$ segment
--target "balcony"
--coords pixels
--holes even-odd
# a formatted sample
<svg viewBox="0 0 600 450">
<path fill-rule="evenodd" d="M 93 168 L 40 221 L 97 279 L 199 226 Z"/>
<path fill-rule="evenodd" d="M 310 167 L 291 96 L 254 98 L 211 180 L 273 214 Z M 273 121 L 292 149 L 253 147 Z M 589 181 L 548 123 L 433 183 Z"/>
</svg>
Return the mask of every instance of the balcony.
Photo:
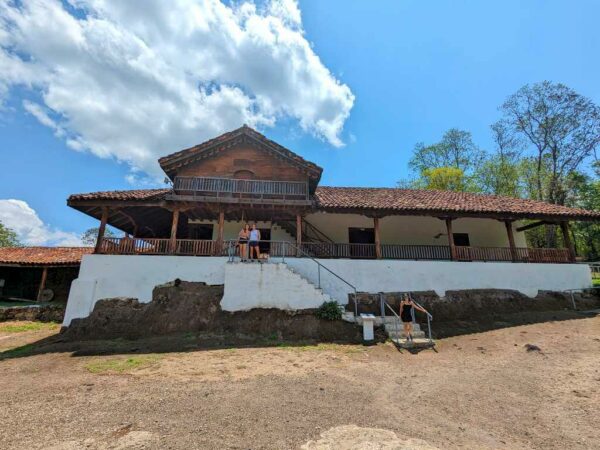
<svg viewBox="0 0 600 450">
<path fill-rule="evenodd" d="M 194 256 L 231 256 L 236 250 L 236 240 L 225 241 L 181 239 L 172 240 L 165 238 L 123 238 L 103 237 L 98 253 L 117 255 L 171 255 Z M 512 253 L 510 248 L 498 247 L 456 247 L 455 261 L 542 263 L 570 263 L 568 249 L 516 248 Z M 376 259 L 376 249 L 374 244 L 322 243 L 301 243 L 302 254 L 317 258 L 329 258 Z M 401 260 L 434 260 L 449 261 L 453 260 L 449 246 L 437 245 L 406 245 L 386 244 L 381 246 L 381 258 Z M 297 255 L 295 244 L 282 241 L 260 241 L 261 252 L 273 257 L 289 257 Z"/>
<path fill-rule="evenodd" d="M 198 177 L 176 176 L 174 182 L 174 193 L 169 196 L 169 200 L 200 201 L 206 201 L 226 203 L 241 203 L 254 204 L 259 203 L 293 205 L 311 205 L 308 182 L 262 180 L 222 178 L 214 177 Z"/>
</svg>

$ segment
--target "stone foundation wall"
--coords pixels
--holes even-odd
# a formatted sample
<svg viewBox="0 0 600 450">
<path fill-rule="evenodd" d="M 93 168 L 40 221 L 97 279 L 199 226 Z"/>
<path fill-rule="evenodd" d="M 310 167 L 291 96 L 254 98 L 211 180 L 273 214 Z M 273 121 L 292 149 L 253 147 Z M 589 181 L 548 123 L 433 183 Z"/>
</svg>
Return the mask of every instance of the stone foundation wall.
<svg viewBox="0 0 600 450">
<path fill-rule="evenodd" d="M 0 308 L 0 322 L 12 320 L 25 320 L 30 321 L 53 322 L 61 323 L 63 319 L 65 310 L 64 305 L 46 305 L 40 306 L 35 305 L 31 306 L 20 306 Z"/>
<path fill-rule="evenodd" d="M 130 298 L 105 299 L 97 301 L 91 314 L 85 318 L 73 319 L 68 327 L 63 329 L 64 339 L 70 340 L 87 339 L 109 339 L 121 337 L 129 339 L 183 332 L 227 333 L 247 337 L 264 338 L 268 337 L 280 340 L 307 340 L 361 342 L 363 333 L 360 328 L 342 321 L 330 321 L 318 319 L 314 314 L 314 310 L 287 311 L 273 308 L 231 312 L 223 311 L 220 305 L 223 294 L 223 285 L 208 285 L 198 282 L 177 281 L 156 287 L 153 291 L 151 302 L 141 303 L 136 299 Z"/>
<path fill-rule="evenodd" d="M 571 295 L 559 292 L 541 291 L 536 297 L 532 298 L 513 290 L 487 289 L 447 291 L 445 297 L 440 297 L 433 291 L 410 292 L 413 299 L 425 307 L 433 316 L 436 322 L 456 320 L 484 320 L 503 314 L 537 311 L 558 311 L 566 309 L 573 309 Z M 359 293 L 357 296 L 359 312 L 380 315 L 380 305 L 379 294 Z M 584 293 L 579 292 L 574 294 L 578 310 L 600 309 L 600 292 L 588 291 Z M 387 292 L 383 294 L 386 301 L 398 312 L 401 298 L 404 293 L 396 292 Z M 347 310 L 354 311 L 355 294 L 350 294 Z M 392 315 L 388 310 L 386 315 Z"/>
</svg>

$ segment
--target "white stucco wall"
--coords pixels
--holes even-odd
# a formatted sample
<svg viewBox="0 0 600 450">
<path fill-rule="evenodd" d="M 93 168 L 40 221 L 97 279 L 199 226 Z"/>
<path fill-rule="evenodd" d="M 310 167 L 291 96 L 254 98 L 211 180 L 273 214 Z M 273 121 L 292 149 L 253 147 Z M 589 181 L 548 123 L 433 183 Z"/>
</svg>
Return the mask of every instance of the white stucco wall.
<svg viewBox="0 0 600 450">
<path fill-rule="evenodd" d="M 253 308 L 276 308 L 286 310 L 293 310 L 319 307 L 323 302 L 331 300 L 329 296 L 325 295 L 312 284 L 308 282 L 298 274 L 289 270 L 287 264 L 248 264 L 237 263 L 225 265 L 225 279 L 224 294 L 221 304 L 222 309 L 226 311 L 232 311 L 249 310 Z"/>
<path fill-rule="evenodd" d="M 270 264 L 228 264 L 225 257 L 150 256 L 132 255 L 85 255 L 82 261 L 79 276 L 72 284 L 63 325 L 68 326 L 73 318 L 88 317 L 98 299 L 121 297 L 137 298 L 141 302 L 150 302 L 153 287 L 179 278 L 183 280 L 225 285 L 225 294 L 222 303 L 223 309 L 232 311 L 263 307 L 290 309 L 314 308 L 327 298 L 296 274 L 302 275 L 316 285 L 318 278 L 317 266 L 313 260 L 305 258 L 286 258 L 286 262 L 297 274 L 291 273 L 274 258 Z M 434 290 L 442 297 L 447 290 L 474 289 L 513 289 L 534 297 L 539 290 L 560 291 L 591 287 L 590 266 L 577 264 L 484 263 L 470 262 L 322 259 L 321 263 L 356 286 L 357 290 L 369 292 L 417 291 Z M 321 285 L 323 292 L 341 303 L 346 303 L 352 289 L 332 275 L 321 269 Z"/>
<path fill-rule="evenodd" d="M 434 217 L 414 216 L 388 216 L 380 219 L 380 232 L 382 244 L 448 245 L 447 233 L 445 222 Z M 468 233 L 471 246 L 494 247 L 509 247 L 508 238 L 504 223 L 491 219 L 466 218 L 453 220 L 453 233 Z M 348 243 L 348 227 L 373 228 L 373 219 L 361 215 L 351 214 L 336 214 L 320 212 L 306 216 L 306 220 L 312 224 L 337 243 Z M 514 222 L 513 227 L 516 247 L 526 247 L 525 233 L 515 231 L 519 224 Z"/>
<path fill-rule="evenodd" d="M 320 259 L 322 264 L 355 286 L 358 291 L 373 292 L 388 292 L 433 290 L 442 297 L 447 290 L 474 289 L 510 289 L 517 290 L 533 298 L 541 290 L 559 291 L 591 287 L 591 276 L 589 266 L 578 264 L 487 263 L 469 262 L 380 260 Z M 353 290 L 334 276 L 321 269 L 321 285 L 324 291 L 339 302 L 347 303 L 347 294 Z M 290 258 L 285 261 L 296 271 L 317 284 L 317 266 L 312 260 L 304 258 Z"/>
<path fill-rule="evenodd" d="M 72 319 L 77 318 L 87 317 L 92 310 L 97 300 L 118 297 L 127 297 L 136 298 L 141 302 L 149 302 L 152 298 L 152 291 L 155 286 L 171 281 L 177 278 L 187 281 L 200 281 L 209 284 L 224 284 L 224 268 L 227 262 L 227 257 L 148 256 L 142 255 L 85 255 L 82 260 L 78 278 L 72 282 L 63 325 L 68 326 Z"/>
</svg>

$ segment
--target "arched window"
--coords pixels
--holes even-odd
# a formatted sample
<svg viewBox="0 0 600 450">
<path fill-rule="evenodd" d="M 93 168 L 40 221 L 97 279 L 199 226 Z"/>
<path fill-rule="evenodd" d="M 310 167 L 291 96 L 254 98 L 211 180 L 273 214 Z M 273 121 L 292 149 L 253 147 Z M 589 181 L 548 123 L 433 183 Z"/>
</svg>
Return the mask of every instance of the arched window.
<svg viewBox="0 0 600 450">
<path fill-rule="evenodd" d="M 232 176 L 236 179 L 254 179 L 255 175 L 252 171 L 243 169 L 245 170 L 239 170 L 233 173 L 235 174 Z"/>
</svg>

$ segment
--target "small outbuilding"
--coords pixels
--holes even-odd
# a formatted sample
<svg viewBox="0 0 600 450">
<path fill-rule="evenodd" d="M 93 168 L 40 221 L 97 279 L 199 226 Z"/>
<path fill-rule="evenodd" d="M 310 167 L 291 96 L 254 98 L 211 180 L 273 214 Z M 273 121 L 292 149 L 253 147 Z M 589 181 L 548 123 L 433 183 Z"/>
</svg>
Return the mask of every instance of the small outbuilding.
<svg viewBox="0 0 600 450">
<path fill-rule="evenodd" d="M 0 299 L 9 300 L 24 300 L 46 302 L 61 302 L 66 303 L 72 281 L 78 277 L 79 269 L 83 255 L 92 253 L 93 248 L 85 247 L 0 247 Z"/>
</svg>

